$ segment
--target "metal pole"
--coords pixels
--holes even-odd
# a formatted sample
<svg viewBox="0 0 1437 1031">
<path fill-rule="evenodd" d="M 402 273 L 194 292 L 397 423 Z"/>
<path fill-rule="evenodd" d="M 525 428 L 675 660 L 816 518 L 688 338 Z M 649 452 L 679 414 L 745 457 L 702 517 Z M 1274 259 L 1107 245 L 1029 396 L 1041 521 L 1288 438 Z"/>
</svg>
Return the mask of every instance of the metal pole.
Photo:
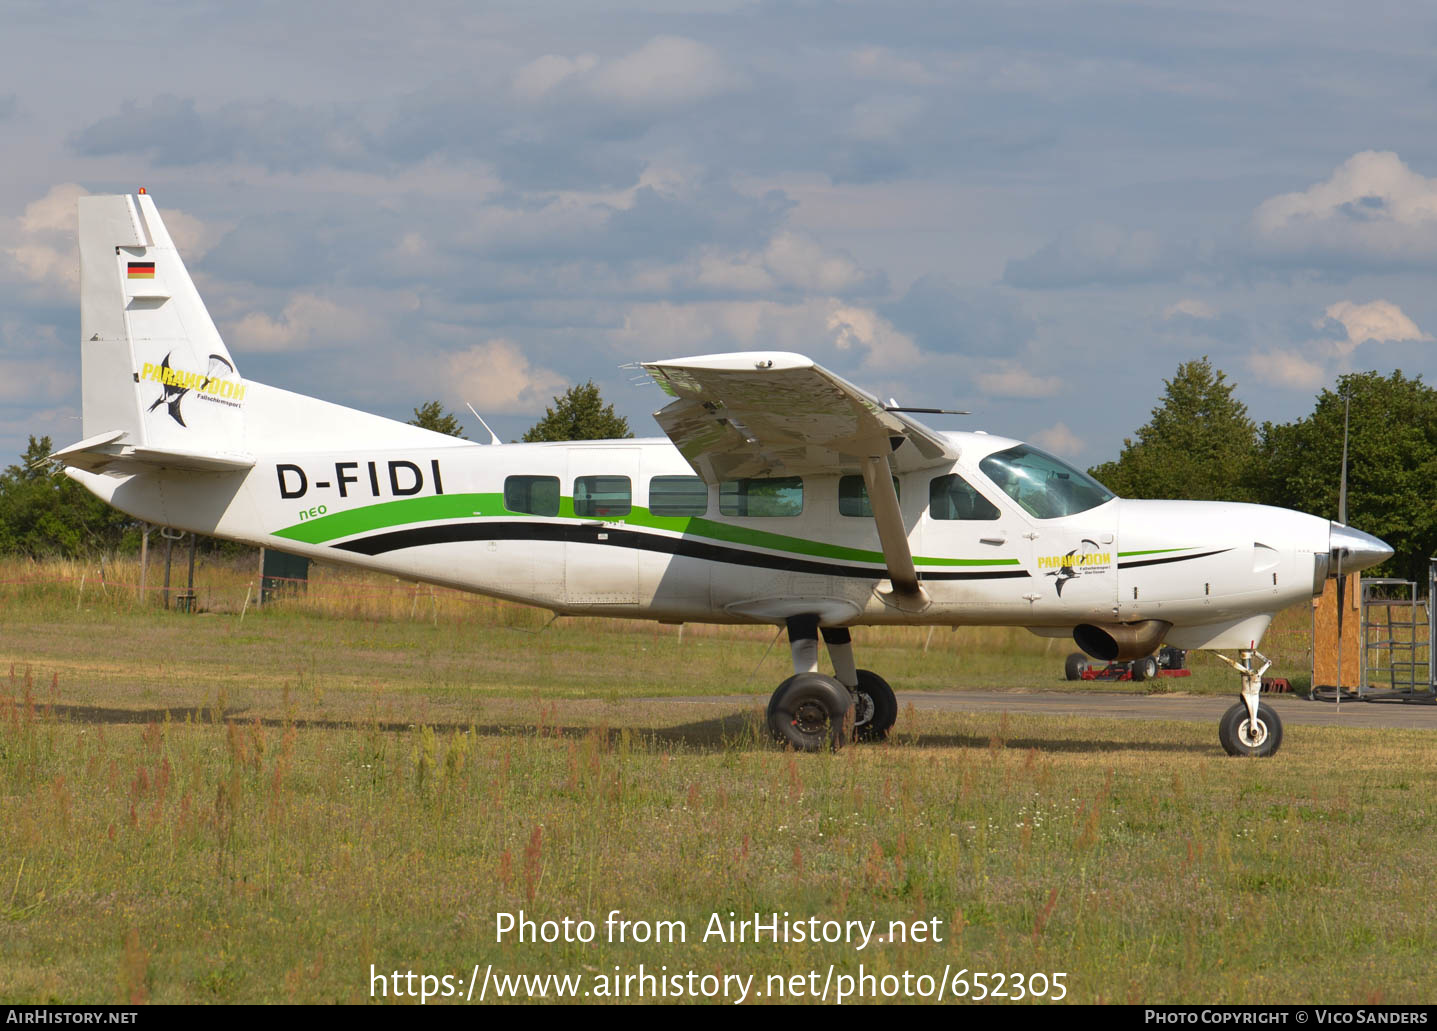
<svg viewBox="0 0 1437 1031">
<path fill-rule="evenodd" d="M 165 545 L 164 596 L 164 607 L 167 611 L 170 607 L 170 591 L 172 558 L 173 538 L 165 535 Z"/>
<path fill-rule="evenodd" d="M 139 598 L 142 606 L 146 603 L 147 598 L 146 593 L 148 565 L 148 544 L 151 527 L 147 522 L 142 522 L 142 536 L 140 556 Z"/>
<path fill-rule="evenodd" d="M 187 611 L 191 613 L 195 612 L 195 593 L 194 589 L 197 539 L 197 534 L 190 533 L 190 548 L 187 585 Z"/>
</svg>

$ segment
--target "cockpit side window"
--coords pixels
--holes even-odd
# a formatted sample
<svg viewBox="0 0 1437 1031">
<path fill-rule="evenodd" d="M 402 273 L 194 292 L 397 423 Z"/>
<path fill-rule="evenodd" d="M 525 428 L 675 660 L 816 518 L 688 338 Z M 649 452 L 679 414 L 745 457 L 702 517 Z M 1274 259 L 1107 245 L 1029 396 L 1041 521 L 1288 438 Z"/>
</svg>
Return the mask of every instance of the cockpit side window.
<svg viewBox="0 0 1437 1031">
<path fill-rule="evenodd" d="M 1029 514 L 1040 520 L 1073 515 L 1095 508 L 1113 499 L 1115 495 L 1089 476 L 1054 457 L 1027 444 L 1020 445 L 989 455 L 978 464 L 982 472 Z"/>
<path fill-rule="evenodd" d="M 995 520 L 1000 518 L 1000 511 L 960 476 L 955 473 L 934 477 L 930 482 L 930 497 L 929 508 L 930 518 L 937 520 Z"/>
</svg>

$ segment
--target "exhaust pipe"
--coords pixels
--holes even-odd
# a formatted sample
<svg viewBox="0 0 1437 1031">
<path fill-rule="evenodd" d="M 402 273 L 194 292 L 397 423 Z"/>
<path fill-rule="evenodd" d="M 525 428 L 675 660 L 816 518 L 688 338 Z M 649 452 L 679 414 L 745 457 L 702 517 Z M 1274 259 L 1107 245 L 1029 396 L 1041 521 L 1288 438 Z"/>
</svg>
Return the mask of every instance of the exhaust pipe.
<svg viewBox="0 0 1437 1031">
<path fill-rule="evenodd" d="M 1142 622 L 1104 625 L 1082 624 L 1074 628 L 1073 637 L 1078 647 L 1091 657 L 1104 661 L 1125 661 L 1144 657 L 1154 652 L 1172 626 L 1171 622 L 1160 620 L 1146 620 Z"/>
</svg>

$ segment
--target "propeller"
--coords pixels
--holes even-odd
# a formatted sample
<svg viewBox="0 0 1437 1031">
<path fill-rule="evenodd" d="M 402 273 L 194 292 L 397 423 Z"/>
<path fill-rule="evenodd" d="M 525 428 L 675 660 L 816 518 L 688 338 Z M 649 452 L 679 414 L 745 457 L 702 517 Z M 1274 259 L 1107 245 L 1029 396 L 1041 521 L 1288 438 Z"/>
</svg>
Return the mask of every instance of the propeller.
<svg viewBox="0 0 1437 1031">
<path fill-rule="evenodd" d="M 1339 705 L 1342 691 L 1342 652 L 1344 613 L 1346 606 L 1346 576 L 1343 572 L 1343 558 L 1346 548 L 1338 548 L 1336 556 L 1337 572 L 1337 620 L 1338 636 L 1337 659 L 1337 678 L 1335 704 Z M 1344 417 L 1344 431 L 1339 493 L 1338 523 L 1347 526 L 1347 480 L 1350 395 L 1345 398 Z"/>
</svg>

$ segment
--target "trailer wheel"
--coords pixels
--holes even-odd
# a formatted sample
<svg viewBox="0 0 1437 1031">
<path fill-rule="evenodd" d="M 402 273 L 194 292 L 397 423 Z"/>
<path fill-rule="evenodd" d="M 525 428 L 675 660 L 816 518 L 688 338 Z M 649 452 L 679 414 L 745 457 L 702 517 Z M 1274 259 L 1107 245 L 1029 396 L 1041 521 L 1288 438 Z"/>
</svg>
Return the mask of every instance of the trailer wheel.
<svg viewBox="0 0 1437 1031">
<path fill-rule="evenodd" d="M 1158 660 L 1153 656 L 1148 656 L 1135 660 L 1132 664 L 1132 680 L 1138 682 L 1154 679 L 1158 676 Z"/>
<path fill-rule="evenodd" d="M 1067 680 L 1072 681 L 1079 680 L 1088 667 L 1087 657 L 1081 653 L 1072 653 L 1067 658 L 1065 664 L 1065 675 Z"/>
</svg>

